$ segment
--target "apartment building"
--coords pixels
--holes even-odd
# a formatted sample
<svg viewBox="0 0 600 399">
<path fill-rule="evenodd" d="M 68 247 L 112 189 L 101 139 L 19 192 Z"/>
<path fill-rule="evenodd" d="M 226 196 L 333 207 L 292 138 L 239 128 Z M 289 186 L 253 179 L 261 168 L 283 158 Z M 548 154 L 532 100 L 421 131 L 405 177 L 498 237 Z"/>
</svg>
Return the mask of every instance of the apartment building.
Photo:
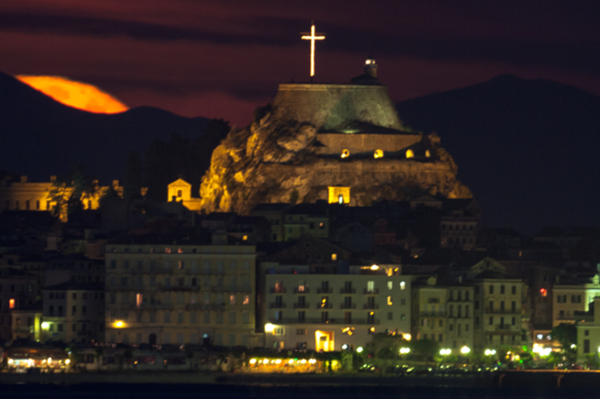
<svg viewBox="0 0 600 399">
<path fill-rule="evenodd" d="M 474 282 L 475 336 L 474 348 L 483 350 L 487 347 L 512 346 L 520 346 L 522 342 L 523 316 L 522 303 L 524 299 L 525 284 L 520 280 L 503 278 L 491 272 L 487 271 L 477 276 Z"/>
<path fill-rule="evenodd" d="M 200 343 L 231 346 L 243 345 L 247 347 L 258 346 L 259 339 L 255 332 L 255 267 L 256 251 L 255 246 L 220 235 L 212 235 L 204 230 L 176 230 L 168 233 L 128 236 L 108 241 L 106 248 L 106 338 L 108 342 L 168 344 Z"/>
<path fill-rule="evenodd" d="M 437 279 L 435 276 L 416 278 L 412 291 L 412 335 L 417 339 L 428 339 L 436 341 L 442 346 L 447 343 L 446 329 L 447 325 L 447 311 L 446 307 L 447 303 L 448 290 L 446 286 L 437 284 Z"/>
<path fill-rule="evenodd" d="M 582 362 L 586 361 L 588 356 L 595 356 L 600 350 L 600 297 L 595 297 L 588 306 L 588 310 L 584 311 L 577 311 L 576 317 L 577 337 L 577 357 L 578 361 Z"/>
<path fill-rule="evenodd" d="M 455 283 L 448 286 L 447 312 L 448 312 L 447 323 L 447 330 L 446 335 L 447 339 L 445 344 L 447 348 L 454 350 L 466 346 L 470 348 L 474 348 L 474 316 L 474 287 L 466 284 L 457 284 Z"/>
<path fill-rule="evenodd" d="M 0 269 L 0 340 L 8 341 L 16 337 L 22 338 L 33 337 L 36 331 L 39 331 L 39 325 L 36 325 L 36 319 L 39 323 L 39 317 L 36 318 L 36 314 L 40 313 L 36 306 L 39 292 L 37 277 L 33 274 L 7 266 L 2 266 Z M 19 315 L 15 315 L 18 311 Z"/>
<path fill-rule="evenodd" d="M 68 343 L 77 342 L 84 342 L 104 340 L 105 304 L 103 283 L 87 283 L 71 281 L 47 287 L 43 291 L 43 317 L 41 337 L 42 341 L 54 340 Z"/>
<path fill-rule="evenodd" d="M 576 319 L 575 312 L 585 312 L 589 311 L 591 302 L 592 304 L 596 297 L 600 297 L 600 275 L 596 274 L 586 283 L 581 283 L 574 281 L 556 284 L 554 285 L 552 293 L 553 295 L 553 318 L 552 325 L 556 326 L 562 323 L 575 323 Z"/>
<path fill-rule="evenodd" d="M 358 274 L 266 274 L 266 312 L 265 339 L 267 347 L 306 349 L 320 351 L 337 351 L 364 346 L 372 340 L 373 333 L 384 333 L 403 336 L 410 340 L 411 301 L 411 276 L 393 275 L 397 268 L 372 265 L 357 268 L 350 271 Z"/>
</svg>

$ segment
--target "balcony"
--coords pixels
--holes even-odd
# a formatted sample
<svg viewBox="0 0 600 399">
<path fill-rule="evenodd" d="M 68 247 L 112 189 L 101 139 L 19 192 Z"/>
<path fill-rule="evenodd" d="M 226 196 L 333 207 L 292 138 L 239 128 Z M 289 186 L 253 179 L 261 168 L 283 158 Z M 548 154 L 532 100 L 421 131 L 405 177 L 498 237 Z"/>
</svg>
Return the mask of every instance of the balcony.
<svg viewBox="0 0 600 399">
<path fill-rule="evenodd" d="M 186 304 L 185 307 L 186 310 L 194 311 L 195 310 L 208 310 L 221 311 L 225 309 L 225 304 L 219 304 L 221 305 L 213 304 Z"/>
<path fill-rule="evenodd" d="M 285 309 L 286 307 L 286 303 L 279 303 L 275 302 L 277 303 L 270 303 L 269 305 L 269 309 Z"/>
<path fill-rule="evenodd" d="M 521 310 L 503 309 L 492 309 L 488 307 L 485 308 L 485 313 L 492 314 L 508 314 L 519 315 L 521 314 Z"/>
<path fill-rule="evenodd" d="M 356 289 L 354 288 L 342 288 L 340 291 L 341 294 L 354 294 L 356 293 Z"/>
<path fill-rule="evenodd" d="M 271 287 L 269 291 L 272 294 L 278 293 L 279 294 L 286 293 L 286 288 L 280 287 L 279 288 L 275 287 Z"/>
<path fill-rule="evenodd" d="M 439 312 L 423 311 L 425 312 L 420 312 L 420 317 L 446 317 L 446 312 Z"/>
<path fill-rule="evenodd" d="M 341 304 L 341 309 L 356 309 L 356 304 L 351 304 L 352 303 L 348 304 Z"/>
<path fill-rule="evenodd" d="M 295 288 L 294 289 L 294 293 L 297 294 L 306 294 L 310 292 L 308 287 L 297 287 Z"/>
<path fill-rule="evenodd" d="M 221 286 L 214 286 L 210 287 L 210 291 L 213 292 L 251 292 L 251 287 L 237 286 L 227 286 L 223 285 Z"/>
<path fill-rule="evenodd" d="M 379 290 L 378 288 L 372 289 L 367 289 L 369 288 L 365 289 L 364 290 L 364 294 L 370 295 L 374 295 L 379 294 Z"/>
<path fill-rule="evenodd" d="M 344 325 L 348 326 L 357 325 L 380 325 L 380 319 L 372 319 L 370 320 L 365 318 L 359 319 L 353 318 L 349 321 L 342 317 L 340 318 L 330 318 L 326 321 L 324 321 L 320 318 L 305 318 L 302 322 L 297 318 L 285 318 L 278 320 L 273 318 L 268 320 L 269 322 L 276 325 L 297 324 L 325 324 Z"/>
<path fill-rule="evenodd" d="M 294 303 L 294 309 L 309 309 L 309 304 L 305 303 Z"/>
<path fill-rule="evenodd" d="M 320 294 L 331 294 L 333 292 L 332 288 L 328 288 L 322 287 L 321 288 L 317 288 L 317 293 Z"/>
<path fill-rule="evenodd" d="M 145 302 L 139 305 L 134 304 L 129 306 L 129 308 L 134 310 L 138 309 L 143 310 L 145 309 L 150 310 L 171 309 L 174 307 L 172 303 L 163 303 L 159 301 L 152 303 L 145 303 Z"/>
<path fill-rule="evenodd" d="M 365 304 L 363 308 L 363 309 L 367 309 L 374 310 L 379 309 L 379 305 L 377 304 Z"/>
</svg>

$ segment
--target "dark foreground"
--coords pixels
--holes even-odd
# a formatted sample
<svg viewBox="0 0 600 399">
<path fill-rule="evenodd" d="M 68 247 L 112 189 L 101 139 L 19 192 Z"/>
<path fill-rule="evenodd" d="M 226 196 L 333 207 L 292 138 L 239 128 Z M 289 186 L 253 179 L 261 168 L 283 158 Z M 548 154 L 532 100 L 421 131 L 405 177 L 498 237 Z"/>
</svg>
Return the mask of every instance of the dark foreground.
<svg viewBox="0 0 600 399">
<path fill-rule="evenodd" d="M 282 386 L 211 384 L 141 384 L 109 383 L 99 384 L 83 383 L 70 385 L 42 384 L 0 385 L 1 398 L 59 398 L 63 399 L 128 398 L 200 398 L 204 399 L 255 398 L 313 399 L 328 398 L 370 398 L 423 399 L 436 398 L 461 399 L 530 398 L 558 398 L 568 394 L 577 394 L 578 398 L 598 398 L 597 390 L 592 388 L 572 390 L 564 388 L 560 389 L 549 387 L 534 387 L 530 386 L 497 388 L 470 387 L 392 386 L 350 386 L 346 385 L 332 386 Z"/>
</svg>

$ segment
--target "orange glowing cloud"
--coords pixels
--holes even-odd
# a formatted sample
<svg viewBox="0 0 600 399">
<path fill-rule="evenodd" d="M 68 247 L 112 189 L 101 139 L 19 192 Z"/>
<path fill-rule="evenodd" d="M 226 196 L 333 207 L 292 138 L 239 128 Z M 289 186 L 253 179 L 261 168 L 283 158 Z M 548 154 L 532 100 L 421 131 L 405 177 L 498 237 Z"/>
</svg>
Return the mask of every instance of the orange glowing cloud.
<svg viewBox="0 0 600 399">
<path fill-rule="evenodd" d="M 66 78 L 55 76 L 34 76 L 20 75 L 15 77 L 22 82 L 47 95 L 59 102 L 68 106 L 94 113 L 105 113 L 109 114 L 123 112 L 128 110 L 127 106 L 112 96 L 89 84 L 70 80 Z"/>
</svg>

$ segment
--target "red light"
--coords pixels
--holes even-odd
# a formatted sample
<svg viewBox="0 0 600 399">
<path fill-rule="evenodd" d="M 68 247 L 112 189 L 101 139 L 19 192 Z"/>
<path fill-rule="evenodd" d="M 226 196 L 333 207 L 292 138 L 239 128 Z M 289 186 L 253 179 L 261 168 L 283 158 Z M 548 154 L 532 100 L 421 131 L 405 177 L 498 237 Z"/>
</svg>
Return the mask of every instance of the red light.
<svg viewBox="0 0 600 399">
<path fill-rule="evenodd" d="M 540 290 L 541 296 L 545 297 L 547 294 L 547 290 L 543 288 L 541 289 Z"/>
</svg>

